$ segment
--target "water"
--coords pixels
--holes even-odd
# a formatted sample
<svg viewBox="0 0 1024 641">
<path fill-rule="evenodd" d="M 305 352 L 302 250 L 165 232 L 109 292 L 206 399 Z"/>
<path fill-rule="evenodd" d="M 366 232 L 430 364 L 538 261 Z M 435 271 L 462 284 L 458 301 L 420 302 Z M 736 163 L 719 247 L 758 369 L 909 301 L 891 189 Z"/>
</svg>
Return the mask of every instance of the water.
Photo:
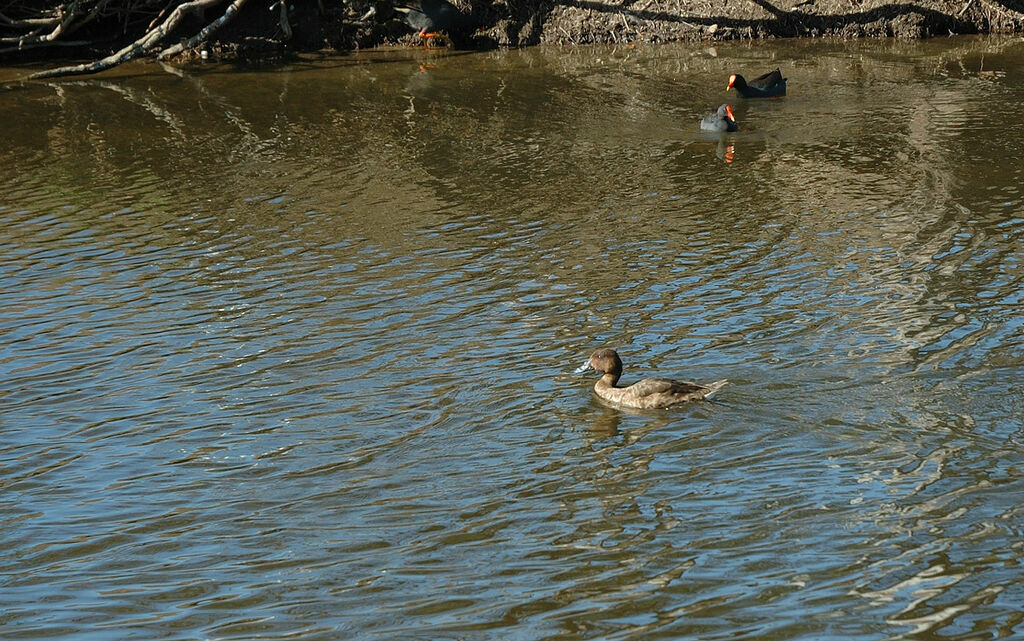
<svg viewBox="0 0 1024 641">
<path fill-rule="evenodd" d="M 138 64 L 95 78 L 5 86 L 0 103 L 0 489 L 0 630 L 4 639 L 979 639 L 1024 637 L 1022 430 L 1021 240 L 1024 235 L 1024 42 L 1014 37 L 916 42 L 800 42 L 476 53 L 374 52 L 261 70 Z M 574 369 L 599 345 L 619 348 L 629 381 L 650 374 L 732 382 L 713 401 L 665 411 L 631 412 L 602 405 Z M 778 64 L 789 78 L 789 97 L 745 103 L 722 91 L 729 72 L 756 75 Z M 696 121 L 730 98 L 742 129 L 724 138 L 701 136 Z M 25 69 L 4 69 L 0 80 L 14 81 Z"/>
</svg>

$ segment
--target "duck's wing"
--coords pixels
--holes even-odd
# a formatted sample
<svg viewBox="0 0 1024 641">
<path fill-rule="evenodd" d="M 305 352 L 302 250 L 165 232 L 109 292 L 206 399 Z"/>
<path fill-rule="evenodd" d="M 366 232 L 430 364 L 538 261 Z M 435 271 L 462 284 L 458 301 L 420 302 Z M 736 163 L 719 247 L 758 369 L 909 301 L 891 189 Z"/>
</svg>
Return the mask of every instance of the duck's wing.
<svg viewBox="0 0 1024 641">
<path fill-rule="evenodd" d="M 628 387 L 613 387 L 600 381 L 595 386 L 595 391 L 603 400 L 629 407 L 643 409 L 662 408 L 677 404 L 706 398 L 727 383 L 723 380 L 706 385 L 686 381 L 680 381 L 656 377 L 642 380 Z"/>
<path fill-rule="evenodd" d="M 752 80 L 747 82 L 748 86 L 756 87 L 756 88 L 764 90 L 772 88 L 785 82 L 786 79 L 782 77 L 781 71 L 778 67 L 776 70 L 767 73 Z"/>
<path fill-rule="evenodd" d="M 638 398 L 660 394 L 683 395 L 697 393 L 708 390 L 708 388 L 697 383 L 686 381 L 681 381 L 657 377 L 642 380 L 632 385 L 627 389 Z"/>
</svg>

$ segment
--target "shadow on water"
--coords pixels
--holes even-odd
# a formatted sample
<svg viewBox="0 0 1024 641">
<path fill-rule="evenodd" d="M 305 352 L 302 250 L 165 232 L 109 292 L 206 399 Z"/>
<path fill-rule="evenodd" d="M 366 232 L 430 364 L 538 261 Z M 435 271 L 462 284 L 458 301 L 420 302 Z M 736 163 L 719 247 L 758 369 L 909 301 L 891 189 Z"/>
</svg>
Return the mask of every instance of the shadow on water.
<svg viewBox="0 0 1024 641">
<path fill-rule="evenodd" d="M 160 70 L 142 64 L 92 79 L 29 84 L 3 94 L 0 212 L 0 429 L 0 541 L 9 551 L 0 599 L 5 635 L 22 638 L 175 636 L 233 638 L 697 638 L 971 638 L 1020 634 L 1021 445 L 1020 251 L 1024 145 L 1021 46 L 1017 39 L 951 39 L 919 43 L 821 42 L 489 52 L 380 52 L 306 61 L 267 72 L 211 67 Z M 714 401 L 649 414 L 603 407 L 572 368 L 601 344 L 616 347 L 628 362 L 627 381 L 651 375 L 732 381 Z M 733 103 L 741 130 L 724 138 L 701 136 L 697 120 L 724 100 L 729 72 L 781 65 L 791 84 L 786 99 Z"/>
</svg>

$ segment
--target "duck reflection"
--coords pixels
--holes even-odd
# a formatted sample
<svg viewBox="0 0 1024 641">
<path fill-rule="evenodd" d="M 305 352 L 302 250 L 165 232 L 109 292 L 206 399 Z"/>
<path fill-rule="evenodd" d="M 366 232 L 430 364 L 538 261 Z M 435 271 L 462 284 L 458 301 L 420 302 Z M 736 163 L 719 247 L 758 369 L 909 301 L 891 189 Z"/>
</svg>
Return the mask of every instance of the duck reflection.
<svg viewBox="0 0 1024 641">
<path fill-rule="evenodd" d="M 617 436 L 622 420 L 622 415 L 621 411 L 616 411 L 609 408 L 605 407 L 603 412 L 595 416 L 593 422 L 590 427 L 590 433 L 595 437 L 602 439 Z"/>
<path fill-rule="evenodd" d="M 590 424 L 586 439 L 590 447 L 598 443 L 615 447 L 627 446 L 642 440 L 648 433 L 667 428 L 674 420 L 672 413 L 657 413 L 614 405 L 608 403 L 595 396 L 592 399 L 592 405 L 596 408 Z"/>
</svg>

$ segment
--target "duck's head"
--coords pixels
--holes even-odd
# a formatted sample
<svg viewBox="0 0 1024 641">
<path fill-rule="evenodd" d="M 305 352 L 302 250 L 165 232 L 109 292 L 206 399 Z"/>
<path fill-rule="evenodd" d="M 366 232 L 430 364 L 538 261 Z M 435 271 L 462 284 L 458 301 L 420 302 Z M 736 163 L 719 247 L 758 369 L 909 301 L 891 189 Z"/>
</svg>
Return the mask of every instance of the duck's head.
<svg viewBox="0 0 1024 641">
<path fill-rule="evenodd" d="M 724 104 L 719 107 L 718 112 L 718 116 L 731 122 L 736 122 L 735 117 L 731 109 L 730 105 Z"/>
<path fill-rule="evenodd" d="M 594 352 L 591 356 L 589 360 L 576 370 L 577 374 L 592 369 L 603 374 L 611 374 L 617 377 L 622 374 L 622 363 L 617 353 L 613 349 L 607 348 L 603 348 Z"/>
<path fill-rule="evenodd" d="M 742 75 L 736 74 L 732 74 L 729 78 L 727 87 L 727 91 L 735 86 L 742 87 L 746 85 L 745 80 Z"/>
</svg>

